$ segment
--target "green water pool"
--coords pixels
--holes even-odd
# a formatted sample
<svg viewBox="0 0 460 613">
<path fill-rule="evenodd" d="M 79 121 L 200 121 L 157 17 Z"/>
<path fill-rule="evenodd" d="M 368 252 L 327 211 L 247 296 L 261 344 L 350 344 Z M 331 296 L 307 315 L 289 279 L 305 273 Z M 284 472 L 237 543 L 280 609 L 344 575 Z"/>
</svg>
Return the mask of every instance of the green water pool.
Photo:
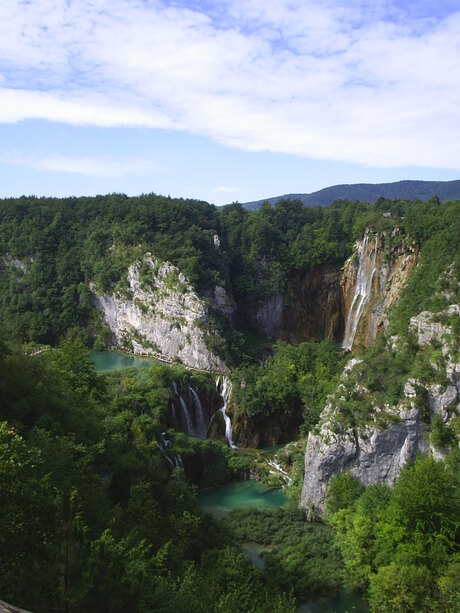
<svg viewBox="0 0 460 613">
<path fill-rule="evenodd" d="M 289 501 L 286 496 L 281 490 L 275 489 L 271 489 L 256 481 L 252 480 L 245 481 L 235 481 L 210 490 L 203 491 L 198 494 L 198 501 L 203 510 L 217 518 L 225 517 L 231 510 L 242 508 L 267 509 L 281 507 Z"/>
<path fill-rule="evenodd" d="M 157 361 L 156 359 L 132 355 L 120 352 L 112 351 L 106 351 L 102 352 L 94 352 L 90 353 L 89 357 L 94 364 L 96 372 L 104 372 L 133 367 L 138 368 L 150 368 L 151 365 Z"/>
</svg>

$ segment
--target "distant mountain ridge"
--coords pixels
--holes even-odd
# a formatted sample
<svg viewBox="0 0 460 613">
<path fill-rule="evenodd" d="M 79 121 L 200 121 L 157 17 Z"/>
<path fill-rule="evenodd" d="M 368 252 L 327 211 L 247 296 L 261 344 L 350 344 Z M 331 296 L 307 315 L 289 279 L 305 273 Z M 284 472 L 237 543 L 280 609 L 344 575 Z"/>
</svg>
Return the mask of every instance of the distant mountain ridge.
<svg viewBox="0 0 460 613">
<path fill-rule="evenodd" d="M 441 201 L 453 199 L 460 199 L 460 180 L 444 181 L 401 180 L 397 182 L 376 184 L 366 183 L 334 185 L 311 193 L 286 194 L 257 201 L 243 203 L 244 208 L 251 210 L 258 209 L 265 201 L 274 204 L 281 199 L 297 199 L 301 201 L 307 206 L 326 206 L 338 199 L 344 199 L 353 201 L 358 200 L 365 202 L 375 202 L 381 197 L 392 199 L 427 200 L 433 196 L 438 196 Z"/>
</svg>

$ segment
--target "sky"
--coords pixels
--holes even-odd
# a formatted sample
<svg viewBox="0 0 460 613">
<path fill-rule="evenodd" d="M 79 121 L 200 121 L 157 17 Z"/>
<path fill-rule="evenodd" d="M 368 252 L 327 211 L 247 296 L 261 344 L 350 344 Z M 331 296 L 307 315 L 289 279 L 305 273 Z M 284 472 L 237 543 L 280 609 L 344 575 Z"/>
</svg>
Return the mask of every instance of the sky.
<svg viewBox="0 0 460 613">
<path fill-rule="evenodd" d="M 308 193 L 337 183 L 384 182 L 406 179 L 451 180 L 460 178 L 460 1 L 440 0 L 203 0 L 0 0 L 0 197 L 88 195 L 121 192 L 130 195 L 149 193 L 203 199 L 219 205 L 234 201 L 244 202 L 289 193 Z"/>
</svg>

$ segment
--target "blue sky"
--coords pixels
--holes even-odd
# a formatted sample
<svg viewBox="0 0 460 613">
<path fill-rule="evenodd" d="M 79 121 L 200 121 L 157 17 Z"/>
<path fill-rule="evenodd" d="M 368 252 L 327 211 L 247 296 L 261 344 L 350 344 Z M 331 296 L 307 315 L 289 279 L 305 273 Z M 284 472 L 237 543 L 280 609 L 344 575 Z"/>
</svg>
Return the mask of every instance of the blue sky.
<svg viewBox="0 0 460 613">
<path fill-rule="evenodd" d="M 457 2 L 362 0 L 233 0 L 164 2 L 160 0 L 2 0 L 0 7 L 0 197 L 26 194 L 63 196 L 116 192 L 135 194 L 149 192 L 204 199 L 219 204 L 238 200 L 242 202 L 286 193 L 309 192 L 337 183 L 382 182 L 404 179 L 450 180 L 460 178 L 460 8 Z"/>
</svg>

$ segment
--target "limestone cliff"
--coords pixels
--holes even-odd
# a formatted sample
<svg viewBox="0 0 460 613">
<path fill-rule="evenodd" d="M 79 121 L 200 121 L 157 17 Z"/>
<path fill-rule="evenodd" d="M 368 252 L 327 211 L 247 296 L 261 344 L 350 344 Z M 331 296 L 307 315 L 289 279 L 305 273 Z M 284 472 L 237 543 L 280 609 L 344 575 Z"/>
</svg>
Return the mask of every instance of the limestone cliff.
<svg viewBox="0 0 460 613">
<path fill-rule="evenodd" d="M 205 303 L 196 293 L 186 277 L 174 266 L 167 262 L 162 262 L 148 253 L 142 259 L 129 267 L 127 277 L 127 287 L 113 294 L 98 294 L 94 288 L 96 306 L 102 310 L 105 321 L 112 332 L 114 346 L 132 351 L 139 354 L 151 354 L 158 355 L 168 360 L 178 359 L 186 365 L 205 370 L 222 370 L 224 367 L 220 360 L 207 349 L 205 342 L 206 335 L 210 333 L 206 326 L 208 319 L 208 311 Z"/>
<path fill-rule="evenodd" d="M 283 301 L 283 295 L 279 292 L 277 292 L 260 303 L 256 313 L 256 321 L 259 327 L 268 338 L 278 338 L 282 323 Z"/>
<path fill-rule="evenodd" d="M 417 248 L 406 241 L 397 228 L 391 232 L 377 233 L 367 229 L 362 240 L 356 242 L 353 254 L 345 263 L 341 271 L 333 265 L 324 265 L 311 270 L 294 272 L 289 279 L 287 290 L 283 293 L 277 291 L 259 305 L 255 318 L 260 329 L 267 337 L 276 338 L 292 343 L 310 340 L 318 341 L 329 338 L 343 343 L 344 348 L 350 350 L 354 344 L 368 346 L 380 332 L 387 331 L 389 312 L 406 284 L 417 261 Z"/>
<path fill-rule="evenodd" d="M 310 271 L 296 273 L 290 278 L 288 293 L 282 313 L 280 339 L 293 343 L 297 343 L 308 340 L 318 341 L 328 338 L 340 341 L 343 335 L 344 327 L 343 311 L 344 313 L 343 293 L 340 281 L 340 272 L 332 266 L 326 265 Z"/>
<path fill-rule="evenodd" d="M 369 392 L 360 382 L 361 360 L 352 359 L 344 370 L 341 384 L 323 412 L 316 432 L 309 434 L 305 458 L 305 475 L 300 504 L 310 515 L 323 512 L 328 483 L 331 477 L 347 469 L 366 486 L 380 482 L 393 486 L 401 470 L 418 452 L 431 453 L 437 457 L 443 457 L 443 451 L 432 447 L 426 434 L 431 415 L 438 414 L 446 425 L 460 412 L 460 364 L 454 360 L 458 355 L 452 341 L 452 330 L 435 320 L 434 314 L 425 312 L 411 319 L 411 327 L 417 335 L 419 346 L 436 341 L 441 344 L 445 370 L 442 374 L 445 384 L 428 384 L 411 378 L 405 384 L 403 397 L 396 406 L 375 406 L 369 413 L 366 423 L 351 427 L 341 418 L 340 405 L 346 406 L 354 394 L 364 396 Z M 460 315 L 460 306 L 452 305 L 445 314 L 450 317 Z M 351 392 L 346 382 L 353 376 L 355 383 Z M 427 407 L 423 400 L 427 399 Z"/>
<path fill-rule="evenodd" d="M 406 284 L 417 261 L 417 250 L 415 246 L 405 241 L 397 228 L 391 233 L 375 233 L 368 229 L 365 233 L 363 240 L 357 241 L 353 255 L 346 261 L 342 271 L 341 282 L 343 293 L 343 311 L 345 326 L 343 345 L 345 349 L 351 350 L 354 344 L 367 346 L 373 341 L 378 333 L 388 330 L 388 313 Z"/>
</svg>

